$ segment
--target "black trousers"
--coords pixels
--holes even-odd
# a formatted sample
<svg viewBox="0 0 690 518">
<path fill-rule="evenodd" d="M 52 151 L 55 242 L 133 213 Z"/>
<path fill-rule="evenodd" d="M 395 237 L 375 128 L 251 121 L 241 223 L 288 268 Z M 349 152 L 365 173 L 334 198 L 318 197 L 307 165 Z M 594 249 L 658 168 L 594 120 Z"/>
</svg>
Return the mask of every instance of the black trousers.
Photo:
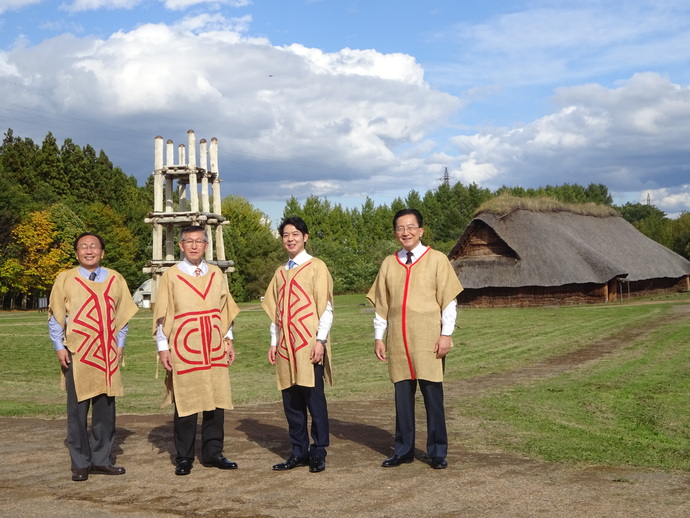
<svg viewBox="0 0 690 518">
<path fill-rule="evenodd" d="M 445 458 L 447 454 L 448 444 L 443 397 L 443 382 L 432 382 L 424 380 L 404 380 L 394 384 L 395 390 L 396 422 L 394 448 L 394 453 L 402 457 L 414 457 L 415 445 L 415 395 L 418 381 L 425 405 L 427 421 L 427 453 L 429 457 L 436 457 Z"/>
<path fill-rule="evenodd" d="M 313 388 L 296 385 L 282 391 L 283 406 L 288 424 L 289 436 L 292 443 L 292 455 L 299 458 L 309 456 L 313 458 L 326 458 L 326 448 L 329 444 L 329 426 L 327 404 L 324 391 L 324 365 L 314 364 L 315 385 Z M 313 443 L 310 448 L 308 429 L 307 412 L 311 415 L 311 436 Z"/>
<path fill-rule="evenodd" d="M 216 408 L 215 410 L 202 412 L 202 462 L 208 462 L 222 455 L 224 440 L 224 409 Z M 174 440 L 177 453 L 176 462 L 178 463 L 183 460 L 193 462 L 194 459 L 198 412 L 181 418 L 175 408 L 174 421 Z"/>
<path fill-rule="evenodd" d="M 84 469 L 93 466 L 107 466 L 112 464 L 111 454 L 114 443 L 116 411 L 114 397 L 103 394 L 78 402 L 76 394 L 73 369 L 73 363 L 70 363 L 69 368 L 65 370 L 65 375 L 67 399 L 67 444 L 71 459 L 72 469 Z M 88 413 L 91 406 L 92 413 L 91 438 L 88 433 Z M 71 354 L 69 359 L 73 362 Z"/>
</svg>

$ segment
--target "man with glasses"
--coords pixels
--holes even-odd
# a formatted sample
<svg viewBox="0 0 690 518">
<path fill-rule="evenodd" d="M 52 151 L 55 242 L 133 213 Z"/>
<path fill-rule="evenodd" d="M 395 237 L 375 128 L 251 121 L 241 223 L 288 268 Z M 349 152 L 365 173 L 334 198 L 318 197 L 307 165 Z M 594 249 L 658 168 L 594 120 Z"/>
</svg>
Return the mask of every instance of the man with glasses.
<svg viewBox="0 0 690 518">
<path fill-rule="evenodd" d="M 462 291 L 462 287 L 446 255 L 421 244 L 424 231 L 422 214 L 416 209 L 403 209 L 394 214 L 393 223 L 396 238 L 403 248 L 395 254 L 384 259 L 376 279 L 366 298 L 375 306 L 374 333 L 374 352 L 379 361 L 388 362 L 389 374 L 395 390 L 396 423 L 393 455 L 382 462 L 382 467 L 394 467 L 413 461 L 415 452 L 415 422 L 414 399 L 418 382 L 423 397 L 427 416 L 427 452 L 430 466 L 435 469 L 447 468 L 446 460 L 448 445 L 443 398 L 443 380 L 445 356 L 452 346 L 451 336 L 456 320 L 456 297 Z"/>
<path fill-rule="evenodd" d="M 128 328 L 127 323 L 138 310 L 131 296 L 125 280 L 117 271 L 100 266 L 106 250 L 102 237 L 92 233 L 83 233 L 74 241 L 74 249 L 79 266 L 58 274 L 50 294 L 49 313 L 49 336 L 54 345 L 63 376 L 63 387 L 67 394 L 67 444 L 71 459 L 72 481 L 86 481 L 90 474 L 120 475 L 125 473 L 125 467 L 113 466 L 111 455 L 114 442 L 116 411 L 114 397 L 124 395 L 119 366 L 122 360 Z M 90 406 L 92 410 L 91 441 L 88 432 L 88 414 Z"/>
<path fill-rule="evenodd" d="M 225 275 L 217 266 L 206 263 L 203 258 L 208 246 L 208 237 L 203 227 L 191 226 L 182 229 L 179 245 L 184 257 L 183 261 L 165 271 L 160 280 L 154 310 L 154 335 L 158 348 L 160 361 L 166 370 L 166 403 L 175 403 L 174 424 L 174 440 L 177 453 L 175 474 L 180 476 L 190 474 L 193 465 L 198 412 L 203 412 L 201 458 L 205 465 L 227 470 L 237 469 L 237 464 L 225 458 L 222 452 L 224 443 L 224 409 L 233 409 L 228 368 L 235 359 L 233 343 L 232 322 L 240 311 L 229 292 Z"/>
</svg>

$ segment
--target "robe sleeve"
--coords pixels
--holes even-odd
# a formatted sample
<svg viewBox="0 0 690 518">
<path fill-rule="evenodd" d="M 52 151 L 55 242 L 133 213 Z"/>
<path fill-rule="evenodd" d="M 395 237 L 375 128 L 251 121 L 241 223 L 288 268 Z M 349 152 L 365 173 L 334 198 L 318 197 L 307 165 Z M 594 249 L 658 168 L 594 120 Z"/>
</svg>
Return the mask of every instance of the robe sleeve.
<svg viewBox="0 0 690 518">
<path fill-rule="evenodd" d="M 59 324 L 64 327 L 67 316 L 67 309 L 65 297 L 65 287 L 64 285 L 67 272 L 63 270 L 57 277 L 51 290 L 49 305 L 49 315 L 54 317 Z"/>
<path fill-rule="evenodd" d="M 153 318 L 153 337 L 156 338 L 158 323 L 159 319 L 163 319 L 163 332 L 165 336 L 169 338 L 172 331 L 173 322 L 174 318 L 166 318 L 171 307 L 169 280 L 168 270 L 162 275 L 157 288 L 156 300 L 153 306 L 154 315 Z"/>
</svg>

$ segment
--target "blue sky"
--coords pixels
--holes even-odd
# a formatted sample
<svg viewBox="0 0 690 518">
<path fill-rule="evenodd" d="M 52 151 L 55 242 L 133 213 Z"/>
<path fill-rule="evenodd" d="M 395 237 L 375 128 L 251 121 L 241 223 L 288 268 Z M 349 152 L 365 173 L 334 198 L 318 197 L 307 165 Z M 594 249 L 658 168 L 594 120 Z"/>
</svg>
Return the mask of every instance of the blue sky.
<svg viewBox="0 0 690 518">
<path fill-rule="evenodd" d="M 41 142 L 47 133 L 104 150 L 116 165 L 143 182 L 153 169 L 153 142 L 156 135 L 186 145 L 187 129 L 194 129 L 197 139 L 218 137 L 223 194 L 241 194 L 276 221 L 288 197 L 315 194 L 348 206 L 359 207 L 367 195 L 379 203 L 437 187 L 446 166 L 453 180 L 495 189 L 503 185 L 529 187 L 570 183 L 607 185 L 617 203 L 651 201 L 672 217 L 690 208 L 690 4 L 677 0 L 611 2 L 595 0 L 566 1 L 354 0 L 0 0 L 0 129 Z"/>
</svg>

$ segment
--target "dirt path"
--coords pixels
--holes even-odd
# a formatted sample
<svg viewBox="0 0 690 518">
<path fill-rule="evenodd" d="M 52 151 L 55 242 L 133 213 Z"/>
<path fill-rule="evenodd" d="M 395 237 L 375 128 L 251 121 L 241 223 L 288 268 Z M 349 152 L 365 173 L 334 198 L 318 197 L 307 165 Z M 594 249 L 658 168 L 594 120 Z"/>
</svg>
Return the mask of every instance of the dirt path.
<svg viewBox="0 0 690 518">
<path fill-rule="evenodd" d="M 101 517 L 197 516 L 202 517 L 262 517 L 333 516 L 390 517 L 409 516 L 462 517 L 690 517 L 690 473 L 592 467 L 583 468 L 537 461 L 503 453 L 471 450 L 452 444 L 448 470 L 435 471 L 422 461 L 423 451 L 417 450 L 417 462 L 392 469 L 380 468 L 381 461 L 391 453 L 393 414 L 392 400 L 330 402 L 332 440 L 326 472 L 311 475 L 305 467 L 282 473 L 273 473 L 270 467 L 290 450 L 281 405 L 270 404 L 239 408 L 226 414 L 226 455 L 239 463 L 239 471 L 225 472 L 196 463 L 189 477 L 174 476 L 171 415 L 118 415 L 116 455 L 128 474 L 116 477 L 92 476 L 84 483 L 71 482 L 67 452 L 64 446 L 65 420 L 0 418 L 0 515 L 4 516 Z M 593 344 L 582 350 L 526 368 L 447 385 L 448 395 L 475 393 L 552 376 L 600 359 L 631 339 L 622 335 L 618 343 Z M 474 433 L 472 423 L 454 419 L 452 434 L 461 437 Z M 670 318 L 688 318 L 689 305 L 680 305 Z M 424 422 L 419 422 L 418 446 L 423 444 Z M 630 330 L 636 337 L 649 330 Z"/>
</svg>

